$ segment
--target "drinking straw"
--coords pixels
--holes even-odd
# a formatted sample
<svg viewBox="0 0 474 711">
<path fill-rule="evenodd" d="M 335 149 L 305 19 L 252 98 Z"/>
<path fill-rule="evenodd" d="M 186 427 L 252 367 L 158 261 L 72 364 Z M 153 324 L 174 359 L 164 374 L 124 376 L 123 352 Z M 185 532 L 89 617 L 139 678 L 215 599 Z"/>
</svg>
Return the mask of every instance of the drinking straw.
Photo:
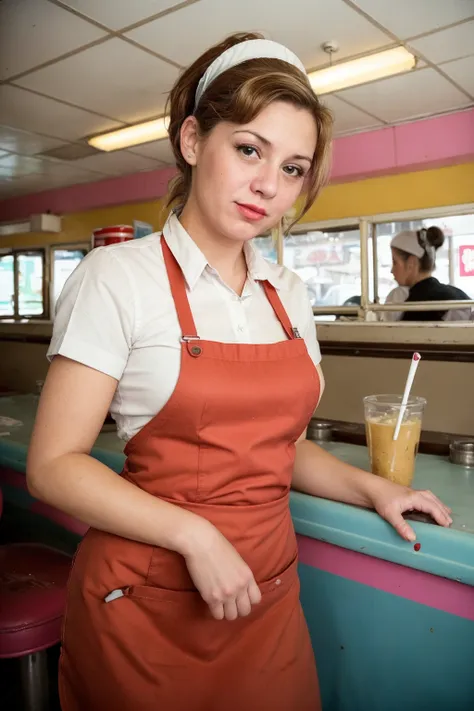
<svg viewBox="0 0 474 711">
<path fill-rule="evenodd" d="M 415 352 L 413 355 L 406 383 L 401 405 L 393 437 L 393 440 L 396 441 L 398 437 L 408 401 L 411 389 L 418 365 L 421 358 L 419 353 Z"/>
</svg>

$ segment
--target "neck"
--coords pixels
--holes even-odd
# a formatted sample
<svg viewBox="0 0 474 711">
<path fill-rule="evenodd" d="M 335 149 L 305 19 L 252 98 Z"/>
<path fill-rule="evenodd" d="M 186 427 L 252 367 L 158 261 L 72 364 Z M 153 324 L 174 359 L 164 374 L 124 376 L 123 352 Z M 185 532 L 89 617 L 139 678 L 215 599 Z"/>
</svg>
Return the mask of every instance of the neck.
<svg viewBox="0 0 474 711">
<path fill-rule="evenodd" d="M 244 243 L 237 240 L 232 240 L 214 233 L 211 226 L 207 225 L 201 214 L 194 207 L 191 197 L 183 209 L 179 217 L 179 221 L 205 256 L 208 262 L 219 274 L 223 280 L 236 291 L 242 291 L 247 275 L 247 266 L 243 249 Z"/>
<path fill-rule="evenodd" d="M 432 276 L 432 272 L 420 272 L 413 280 L 413 281 L 409 286 L 410 288 L 414 286 L 418 283 Z"/>
</svg>

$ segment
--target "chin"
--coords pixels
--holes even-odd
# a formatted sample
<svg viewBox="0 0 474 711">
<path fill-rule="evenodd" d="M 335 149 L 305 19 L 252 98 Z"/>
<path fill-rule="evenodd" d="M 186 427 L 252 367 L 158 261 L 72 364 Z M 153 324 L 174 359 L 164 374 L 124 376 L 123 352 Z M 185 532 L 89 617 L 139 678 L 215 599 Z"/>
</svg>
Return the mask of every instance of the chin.
<svg viewBox="0 0 474 711">
<path fill-rule="evenodd" d="M 222 227 L 221 233 L 228 239 L 235 241 L 246 242 L 258 236 L 269 229 L 262 224 L 252 224 L 242 220 L 234 220 L 231 224 L 230 220 L 226 225 Z"/>
</svg>

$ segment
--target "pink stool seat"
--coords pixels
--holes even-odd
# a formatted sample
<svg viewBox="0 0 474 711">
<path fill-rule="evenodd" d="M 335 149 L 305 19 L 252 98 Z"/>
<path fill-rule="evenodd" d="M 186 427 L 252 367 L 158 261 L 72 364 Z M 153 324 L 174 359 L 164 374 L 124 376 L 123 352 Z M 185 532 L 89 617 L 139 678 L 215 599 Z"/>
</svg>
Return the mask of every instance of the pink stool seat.
<svg viewBox="0 0 474 711">
<path fill-rule="evenodd" d="M 48 649 L 60 641 L 62 623 L 66 601 L 66 588 L 71 562 L 70 556 L 59 551 L 40 544 L 27 543 L 0 545 L 0 658 L 21 657 Z"/>
</svg>

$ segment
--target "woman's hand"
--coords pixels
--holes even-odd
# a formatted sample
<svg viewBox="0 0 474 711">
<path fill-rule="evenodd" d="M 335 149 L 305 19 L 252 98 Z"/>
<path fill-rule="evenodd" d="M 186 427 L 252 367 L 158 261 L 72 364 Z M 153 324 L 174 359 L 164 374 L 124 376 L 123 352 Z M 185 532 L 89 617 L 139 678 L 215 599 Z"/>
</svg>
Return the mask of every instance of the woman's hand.
<svg viewBox="0 0 474 711">
<path fill-rule="evenodd" d="M 378 478 L 370 496 L 373 507 L 379 515 L 392 525 L 402 538 L 408 541 L 416 541 L 416 535 L 413 529 L 402 516 L 405 511 L 420 511 L 431 516 L 439 525 L 447 527 L 451 525 L 452 519 L 450 515 L 451 509 L 446 506 L 429 490 L 415 490 Z"/>
<path fill-rule="evenodd" d="M 251 570 L 228 540 L 213 526 L 207 522 L 202 521 L 197 531 L 189 550 L 184 556 L 189 573 L 196 587 L 204 600 L 208 605 L 214 618 L 231 620 L 248 615 L 251 611 L 252 605 L 259 603 L 261 599 L 261 594 Z"/>
</svg>

